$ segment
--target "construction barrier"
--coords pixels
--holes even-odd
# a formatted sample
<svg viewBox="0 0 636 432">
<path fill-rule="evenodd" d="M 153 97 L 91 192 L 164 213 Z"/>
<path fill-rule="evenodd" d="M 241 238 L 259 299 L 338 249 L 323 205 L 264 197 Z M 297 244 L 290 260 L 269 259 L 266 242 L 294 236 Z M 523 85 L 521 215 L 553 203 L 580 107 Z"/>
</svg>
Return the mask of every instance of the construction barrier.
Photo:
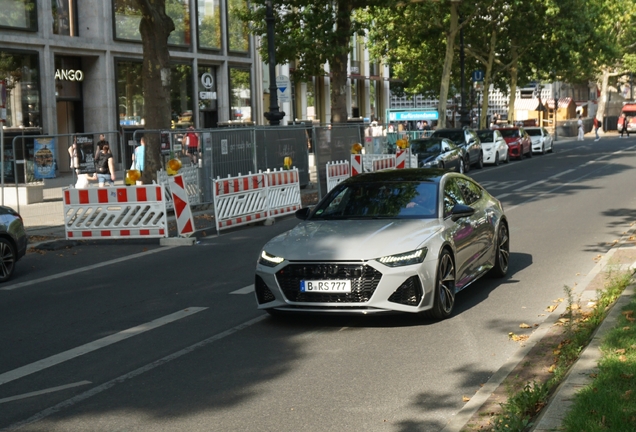
<svg viewBox="0 0 636 432">
<path fill-rule="evenodd" d="M 267 171 L 267 196 L 269 217 L 281 216 L 293 213 L 301 208 L 301 199 L 299 177 L 298 169 L 284 170 L 282 168 L 278 171 Z"/>
<path fill-rule="evenodd" d="M 201 191 L 199 186 L 198 173 L 198 166 L 187 166 L 189 167 L 184 167 L 179 170 L 179 175 L 183 175 L 185 190 L 190 205 L 196 205 L 201 203 Z M 169 211 L 173 209 L 172 194 L 170 193 L 169 180 L 171 178 L 164 169 L 157 171 L 157 183 L 164 186 L 166 193 L 166 207 Z"/>
<path fill-rule="evenodd" d="M 381 158 L 373 159 L 372 162 L 372 171 L 376 171 L 380 170 L 393 168 L 394 170 L 396 167 L 396 159 L 393 155 L 393 157 Z"/>
<path fill-rule="evenodd" d="M 174 176 L 170 176 L 169 183 L 175 215 L 177 221 L 178 235 L 182 237 L 188 237 L 194 234 L 195 226 L 193 217 L 187 196 L 183 175 L 178 174 Z"/>
<path fill-rule="evenodd" d="M 362 157 L 363 156 L 359 154 L 355 154 L 351 156 L 351 176 L 355 176 L 363 173 Z"/>
<path fill-rule="evenodd" d="M 67 239 L 85 238 L 96 239 L 135 238 L 155 238 L 168 237 L 167 216 L 165 201 L 165 191 L 163 185 L 144 185 L 138 186 L 76 189 L 77 188 L 63 188 L 65 229 Z"/>
<path fill-rule="evenodd" d="M 251 174 L 245 176 L 229 177 L 225 179 L 218 179 L 214 180 L 213 198 L 215 211 L 216 228 L 218 233 L 221 229 L 247 224 L 259 220 L 265 220 L 268 216 L 267 185 L 267 177 L 265 173 Z"/>
<path fill-rule="evenodd" d="M 345 161 L 338 161 L 336 162 L 328 162 L 326 165 L 327 192 L 329 192 L 331 189 L 344 180 L 350 177 L 350 166 L 349 162 Z"/>
<path fill-rule="evenodd" d="M 417 158 L 417 154 L 411 154 L 410 149 L 406 148 L 407 149 L 398 149 L 396 153 L 396 169 L 413 168 L 418 168 Z"/>
</svg>

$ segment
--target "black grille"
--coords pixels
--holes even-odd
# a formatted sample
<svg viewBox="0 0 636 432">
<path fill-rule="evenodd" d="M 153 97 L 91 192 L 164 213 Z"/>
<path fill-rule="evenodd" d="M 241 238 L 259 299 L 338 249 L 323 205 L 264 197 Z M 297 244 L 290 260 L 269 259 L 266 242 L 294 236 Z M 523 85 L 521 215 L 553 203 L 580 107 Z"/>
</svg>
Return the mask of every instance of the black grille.
<svg viewBox="0 0 636 432">
<path fill-rule="evenodd" d="M 406 280 L 388 299 L 391 302 L 412 306 L 418 306 L 422 297 L 422 289 L 420 281 L 416 275 Z"/>
<path fill-rule="evenodd" d="M 278 283 L 287 299 L 293 302 L 355 303 L 360 303 L 369 301 L 375 290 L 382 276 L 380 272 L 369 266 L 361 264 L 291 264 L 278 271 L 276 275 Z M 348 293 L 312 293 L 300 292 L 300 280 L 350 280 L 352 292 Z"/>
<path fill-rule="evenodd" d="M 276 300 L 273 294 L 261 277 L 257 275 L 255 278 L 255 290 L 257 298 L 258 303 L 261 304 L 267 303 Z"/>
</svg>

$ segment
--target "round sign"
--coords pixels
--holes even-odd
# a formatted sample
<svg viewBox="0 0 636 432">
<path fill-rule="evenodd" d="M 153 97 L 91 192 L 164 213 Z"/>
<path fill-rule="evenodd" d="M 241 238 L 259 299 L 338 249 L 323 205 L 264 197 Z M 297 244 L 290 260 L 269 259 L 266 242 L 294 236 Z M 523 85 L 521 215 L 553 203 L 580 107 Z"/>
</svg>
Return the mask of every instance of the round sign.
<svg viewBox="0 0 636 432">
<path fill-rule="evenodd" d="M 214 83 L 214 79 L 211 73 L 203 73 L 201 77 L 201 82 L 203 86 L 207 89 L 211 89 L 213 87 Z"/>
</svg>

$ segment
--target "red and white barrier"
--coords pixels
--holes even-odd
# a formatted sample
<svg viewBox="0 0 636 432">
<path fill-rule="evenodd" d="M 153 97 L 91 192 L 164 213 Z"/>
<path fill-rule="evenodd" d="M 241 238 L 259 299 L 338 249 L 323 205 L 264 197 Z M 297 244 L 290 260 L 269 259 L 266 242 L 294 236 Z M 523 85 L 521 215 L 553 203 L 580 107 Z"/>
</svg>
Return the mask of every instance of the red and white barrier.
<svg viewBox="0 0 636 432">
<path fill-rule="evenodd" d="M 195 226 L 193 217 L 190 206 L 184 178 L 181 174 L 177 174 L 177 175 L 169 177 L 169 183 L 175 215 L 177 220 L 178 234 L 182 237 L 188 237 L 195 233 Z"/>
<path fill-rule="evenodd" d="M 164 187 L 160 185 L 143 185 L 137 186 L 76 189 L 68 188 L 63 189 L 66 239 L 85 238 L 97 239 L 130 238 L 159 238 L 168 236 L 167 217 L 164 194 Z"/>
<path fill-rule="evenodd" d="M 372 171 L 376 171 L 385 169 L 396 168 L 396 158 L 392 155 L 386 155 L 389 156 L 393 156 L 391 157 L 382 158 L 374 159 L 372 162 Z"/>
<path fill-rule="evenodd" d="M 267 174 L 267 196 L 269 213 L 269 217 L 281 216 L 295 212 L 301 208 L 301 199 L 298 169 L 295 168 L 290 170 L 268 171 Z"/>
<path fill-rule="evenodd" d="M 412 154 L 409 148 L 405 149 L 398 149 L 396 153 L 396 169 L 413 168 L 417 168 L 417 154 Z"/>
<path fill-rule="evenodd" d="M 326 171 L 327 193 L 334 187 L 341 182 L 351 176 L 350 171 L 350 166 L 349 162 L 345 161 L 339 161 L 335 162 L 328 162 L 326 165 Z"/>
<path fill-rule="evenodd" d="M 351 175 L 352 177 L 363 173 L 362 157 L 363 156 L 359 154 L 355 154 L 351 156 Z"/>
<path fill-rule="evenodd" d="M 225 179 L 220 179 L 214 180 L 214 201 L 216 228 L 218 233 L 221 229 L 247 224 L 268 218 L 267 184 L 267 177 L 265 173 L 251 174 L 245 176 L 229 177 Z"/>
</svg>

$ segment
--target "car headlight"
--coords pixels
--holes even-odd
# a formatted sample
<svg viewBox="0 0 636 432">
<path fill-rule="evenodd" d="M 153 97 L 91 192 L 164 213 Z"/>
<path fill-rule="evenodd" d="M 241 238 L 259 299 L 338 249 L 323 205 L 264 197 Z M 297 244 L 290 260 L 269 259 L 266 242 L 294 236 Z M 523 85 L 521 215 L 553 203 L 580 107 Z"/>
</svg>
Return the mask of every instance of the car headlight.
<svg viewBox="0 0 636 432">
<path fill-rule="evenodd" d="M 263 250 L 259 259 L 259 263 L 263 265 L 271 267 L 275 267 L 284 261 L 284 258 L 273 255 L 268 253 L 264 250 Z"/>
<path fill-rule="evenodd" d="M 435 167 L 439 166 L 439 161 L 435 160 L 435 161 L 423 163 L 422 167 L 426 168 Z"/>
<path fill-rule="evenodd" d="M 419 249 L 405 253 L 387 256 L 378 259 L 379 262 L 387 266 L 391 267 L 395 267 L 411 265 L 423 262 L 426 256 L 427 252 L 427 248 L 426 247 Z"/>
</svg>

